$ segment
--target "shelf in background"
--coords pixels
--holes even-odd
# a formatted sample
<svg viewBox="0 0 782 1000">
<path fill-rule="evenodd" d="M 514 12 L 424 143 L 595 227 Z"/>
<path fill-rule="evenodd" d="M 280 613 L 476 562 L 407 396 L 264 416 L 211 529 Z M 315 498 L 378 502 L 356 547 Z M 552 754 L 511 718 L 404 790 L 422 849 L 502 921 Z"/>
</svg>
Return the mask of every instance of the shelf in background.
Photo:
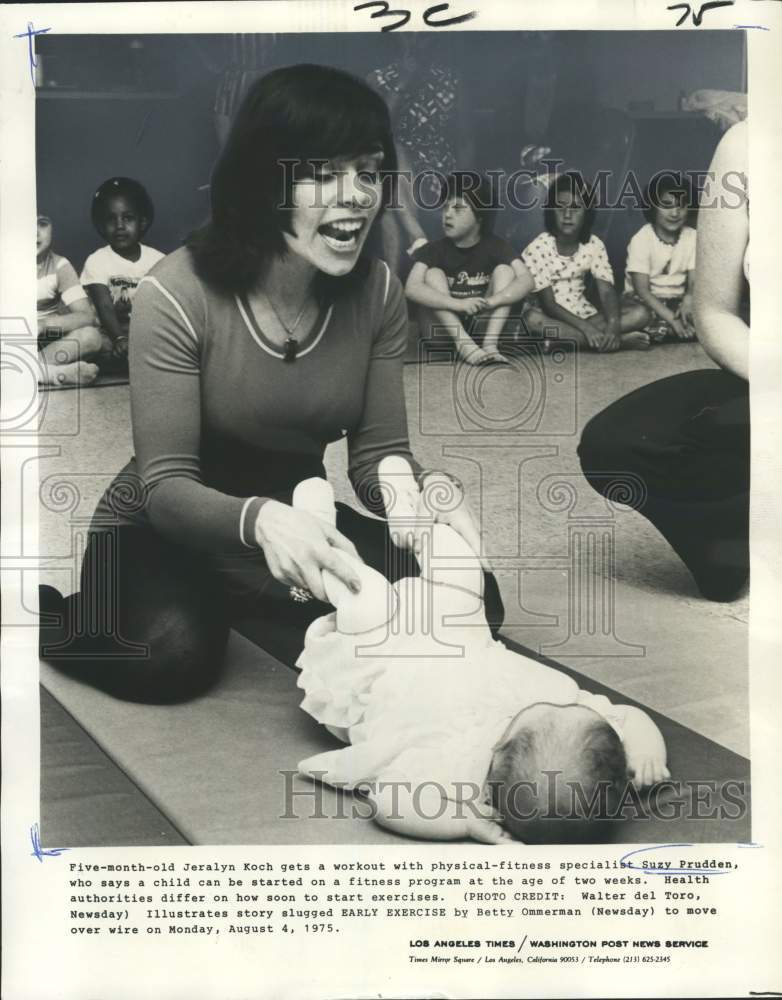
<svg viewBox="0 0 782 1000">
<path fill-rule="evenodd" d="M 633 119 L 670 119 L 693 120 L 705 117 L 702 111 L 682 111 L 673 109 L 671 110 L 627 111 L 628 116 Z"/>
<path fill-rule="evenodd" d="M 80 100 L 90 99 L 111 100 L 170 100 L 178 98 L 180 94 L 176 92 L 113 91 L 107 91 L 103 92 L 72 90 L 64 88 L 45 88 L 36 88 L 36 98 L 61 100 L 65 99 Z"/>
</svg>

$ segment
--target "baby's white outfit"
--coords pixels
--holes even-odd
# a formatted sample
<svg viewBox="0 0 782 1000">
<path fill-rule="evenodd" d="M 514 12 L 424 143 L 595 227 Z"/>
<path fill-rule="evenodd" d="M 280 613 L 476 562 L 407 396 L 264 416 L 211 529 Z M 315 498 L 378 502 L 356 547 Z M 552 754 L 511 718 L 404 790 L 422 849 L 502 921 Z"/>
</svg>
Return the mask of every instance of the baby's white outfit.
<svg viewBox="0 0 782 1000">
<path fill-rule="evenodd" d="M 579 703 L 595 709 L 621 734 L 622 708 L 616 709 L 606 698 L 581 691 L 575 681 L 559 671 L 510 650 L 492 638 L 482 606 L 482 574 L 474 554 L 454 529 L 436 523 L 431 530 L 432 554 L 422 555 L 422 578 L 403 578 L 392 586 L 373 570 L 363 567 L 366 582 L 357 598 L 365 627 L 359 635 L 343 631 L 341 610 L 314 621 L 306 633 L 304 649 L 296 665 L 302 670 L 297 683 L 306 693 L 300 706 L 350 746 L 311 756 L 299 763 L 299 772 L 335 786 L 352 788 L 361 783 L 377 784 L 386 780 L 410 782 L 413 788 L 436 781 L 447 799 L 474 799 L 485 782 L 494 749 L 512 719 L 525 707 L 540 701 L 561 705 Z"/>
</svg>

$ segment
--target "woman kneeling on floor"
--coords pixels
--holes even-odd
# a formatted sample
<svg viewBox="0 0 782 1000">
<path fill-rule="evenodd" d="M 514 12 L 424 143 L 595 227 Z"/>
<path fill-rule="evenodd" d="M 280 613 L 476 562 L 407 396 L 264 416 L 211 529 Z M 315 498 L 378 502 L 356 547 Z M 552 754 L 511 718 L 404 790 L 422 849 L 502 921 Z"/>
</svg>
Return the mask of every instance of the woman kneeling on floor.
<svg viewBox="0 0 782 1000">
<path fill-rule="evenodd" d="M 392 579 L 419 573 L 412 551 L 393 549 L 387 524 L 340 505 L 335 528 L 290 505 L 294 486 L 303 479 L 324 476 L 323 454 L 326 444 L 347 437 L 350 479 L 359 499 L 372 511 L 384 513 L 384 499 L 377 487 L 377 465 L 386 454 L 406 455 L 422 482 L 439 475 L 460 496 L 435 518 L 452 526 L 477 553 L 481 538 L 458 485 L 440 473 L 423 473 L 410 454 L 402 379 L 408 320 L 401 285 L 384 263 L 359 256 L 381 204 L 380 172 L 397 166 L 387 109 L 382 99 L 360 80 L 333 68 L 304 65 L 276 70 L 255 83 L 246 96 L 211 180 L 212 220 L 139 282 L 132 319 L 131 396 L 135 456 L 110 486 L 96 510 L 82 569 L 81 593 L 64 600 L 53 588 L 42 588 L 42 655 L 63 669 L 122 698 L 150 702 L 176 701 L 205 692 L 219 676 L 230 621 L 252 618 L 262 622 L 262 644 L 289 665 L 298 657 L 308 623 L 328 610 L 321 575 L 326 568 L 350 588 L 361 587 L 350 558 L 357 556 Z M 486 593 L 493 625 L 502 617 L 496 582 L 488 576 Z"/>
</svg>

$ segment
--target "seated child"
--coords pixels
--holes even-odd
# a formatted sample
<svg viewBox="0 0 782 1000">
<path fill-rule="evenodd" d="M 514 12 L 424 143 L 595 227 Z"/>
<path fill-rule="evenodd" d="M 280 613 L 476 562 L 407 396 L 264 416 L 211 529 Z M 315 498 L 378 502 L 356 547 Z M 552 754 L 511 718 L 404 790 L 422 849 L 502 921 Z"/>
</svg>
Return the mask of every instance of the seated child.
<svg viewBox="0 0 782 1000">
<path fill-rule="evenodd" d="M 72 266 L 67 259 L 52 251 L 53 229 L 51 218 L 41 214 L 37 218 L 37 293 L 38 349 L 41 360 L 41 382 L 50 385 L 90 385 L 97 376 L 99 367 L 85 359 L 94 357 L 101 349 L 101 336 L 95 325 L 95 318 L 88 298 Z"/>
<path fill-rule="evenodd" d="M 86 260 L 80 280 L 89 294 L 97 314 L 104 340 L 105 352 L 100 361 L 101 367 L 127 371 L 128 337 L 133 295 L 139 282 L 164 254 L 140 242 L 153 222 L 154 208 L 148 193 L 139 182 L 126 177 L 114 177 L 104 182 L 93 196 L 91 215 L 93 224 L 108 245 L 92 253 Z"/>
<path fill-rule="evenodd" d="M 648 221 L 631 239 L 628 248 L 624 295 L 622 305 L 623 317 L 637 329 L 644 330 L 655 343 L 666 339 L 691 340 L 695 338 L 693 308 L 696 244 L 696 230 L 686 223 L 692 200 L 691 189 L 685 178 L 665 174 L 652 179 L 646 191 L 644 214 Z"/>
<path fill-rule="evenodd" d="M 490 636 L 481 599 L 482 574 L 476 555 L 450 526 L 435 524 L 430 535 L 422 535 L 421 579 L 404 578 L 393 585 L 364 563 L 356 566 L 363 584 L 355 595 L 331 574 L 323 572 L 324 588 L 337 611 L 314 621 L 306 633 L 298 683 L 305 693 L 301 707 L 350 746 L 309 757 L 298 764 L 300 773 L 341 788 L 356 789 L 367 783 L 375 821 L 401 834 L 426 839 L 473 839 L 490 844 L 514 838 L 529 842 L 585 840 L 594 835 L 586 803 L 603 796 L 596 816 L 610 816 L 629 772 L 640 786 L 668 777 L 663 737 L 651 719 L 637 707 L 612 705 L 606 698 L 583 691 L 566 674 L 511 651 Z M 294 505 L 334 521 L 333 494 L 323 479 L 302 482 L 294 493 Z M 393 477 L 403 507 L 415 512 L 417 487 L 408 467 Z M 381 462 L 381 478 L 388 478 L 388 462 L 408 464 L 397 458 Z M 388 516 L 399 521 L 398 509 Z"/>
<path fill-rule="evenodd" d="M 406 281 L 405 292 L 409 300 L 421 307 L 423 336 L 432 337 L 433 327 L 444 327 L 453 341 L 460 359 L 474 365 L 505 361 L 499 350 L 500 335 L 512 305 L 522 299 L 532 288 L 532 279 L 508 242 L 492 234 L 493 215 L 491 185 L 483 178 L 475 189 L 464 182 L 475 175 L 466 174 L 450 177 L 443 213 L 444 238 L 421 246 L 413 255 L 415 262 Z M 479 313 L 482 332 L 477 329 Z"/>
<path fill-rule="evenodd" d="M 570 172 L 559 176 L 551 183 L 544 211 L 545 232 L 536 237 L 522 253 L 522 259 L 534 278 L 535 298 L 528 301 L 524 314 L 524 320 L 530 332 L 541 335 L 546 343 L 559 339 L 571 340 L 578 347 L 604 352 L 622 349 L 647 349 L 650 337 L 627 324 L 621 315 L 611 266 L 603 242 L 591 232 L 595 210 L 590 204 L 583 178 L 578 173 Z M 601 305 L 601 312 L 587 299 L 585 280 L 588 273 L 594 278 Z"/>
</svg>

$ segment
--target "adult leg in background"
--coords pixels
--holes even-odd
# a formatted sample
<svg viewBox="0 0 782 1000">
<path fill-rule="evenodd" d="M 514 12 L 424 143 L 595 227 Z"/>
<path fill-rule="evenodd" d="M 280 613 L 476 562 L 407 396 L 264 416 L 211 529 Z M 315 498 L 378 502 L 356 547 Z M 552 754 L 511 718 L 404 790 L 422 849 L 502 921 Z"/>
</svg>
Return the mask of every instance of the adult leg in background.
<svg viewBox="0 0 782 1000">
<path fill-rule="evenodd" d="M 80 591 L 65 599 L 52 587 L 40 587 L 41 618 L 39 640 L 41 658 L 68 674 L 124 700 L 147 703 L 170 703 L 184 701 L 204 693 L 212 686 L 221 671 L 228 630 L 224 601 L 203 554 L 172 544 L 148 527 L 123 526 L 91 533 L 82 565 Z"/>
<path fill-rule="evenodd" d="M 745 583 L 749 572 L 749 399 L 747 383 L 728 372 L 716 369 L 684 373 L 646 385 L 610 405 L 585 425 L 578 451 L 585 476 L 596 491 L 607 496 L 624 472 L 640 478 L 646 494 L 638 509 L 663 535 L 690 570 L 704 598 L 722 602 L 734 599 Z"/>
</svg>

